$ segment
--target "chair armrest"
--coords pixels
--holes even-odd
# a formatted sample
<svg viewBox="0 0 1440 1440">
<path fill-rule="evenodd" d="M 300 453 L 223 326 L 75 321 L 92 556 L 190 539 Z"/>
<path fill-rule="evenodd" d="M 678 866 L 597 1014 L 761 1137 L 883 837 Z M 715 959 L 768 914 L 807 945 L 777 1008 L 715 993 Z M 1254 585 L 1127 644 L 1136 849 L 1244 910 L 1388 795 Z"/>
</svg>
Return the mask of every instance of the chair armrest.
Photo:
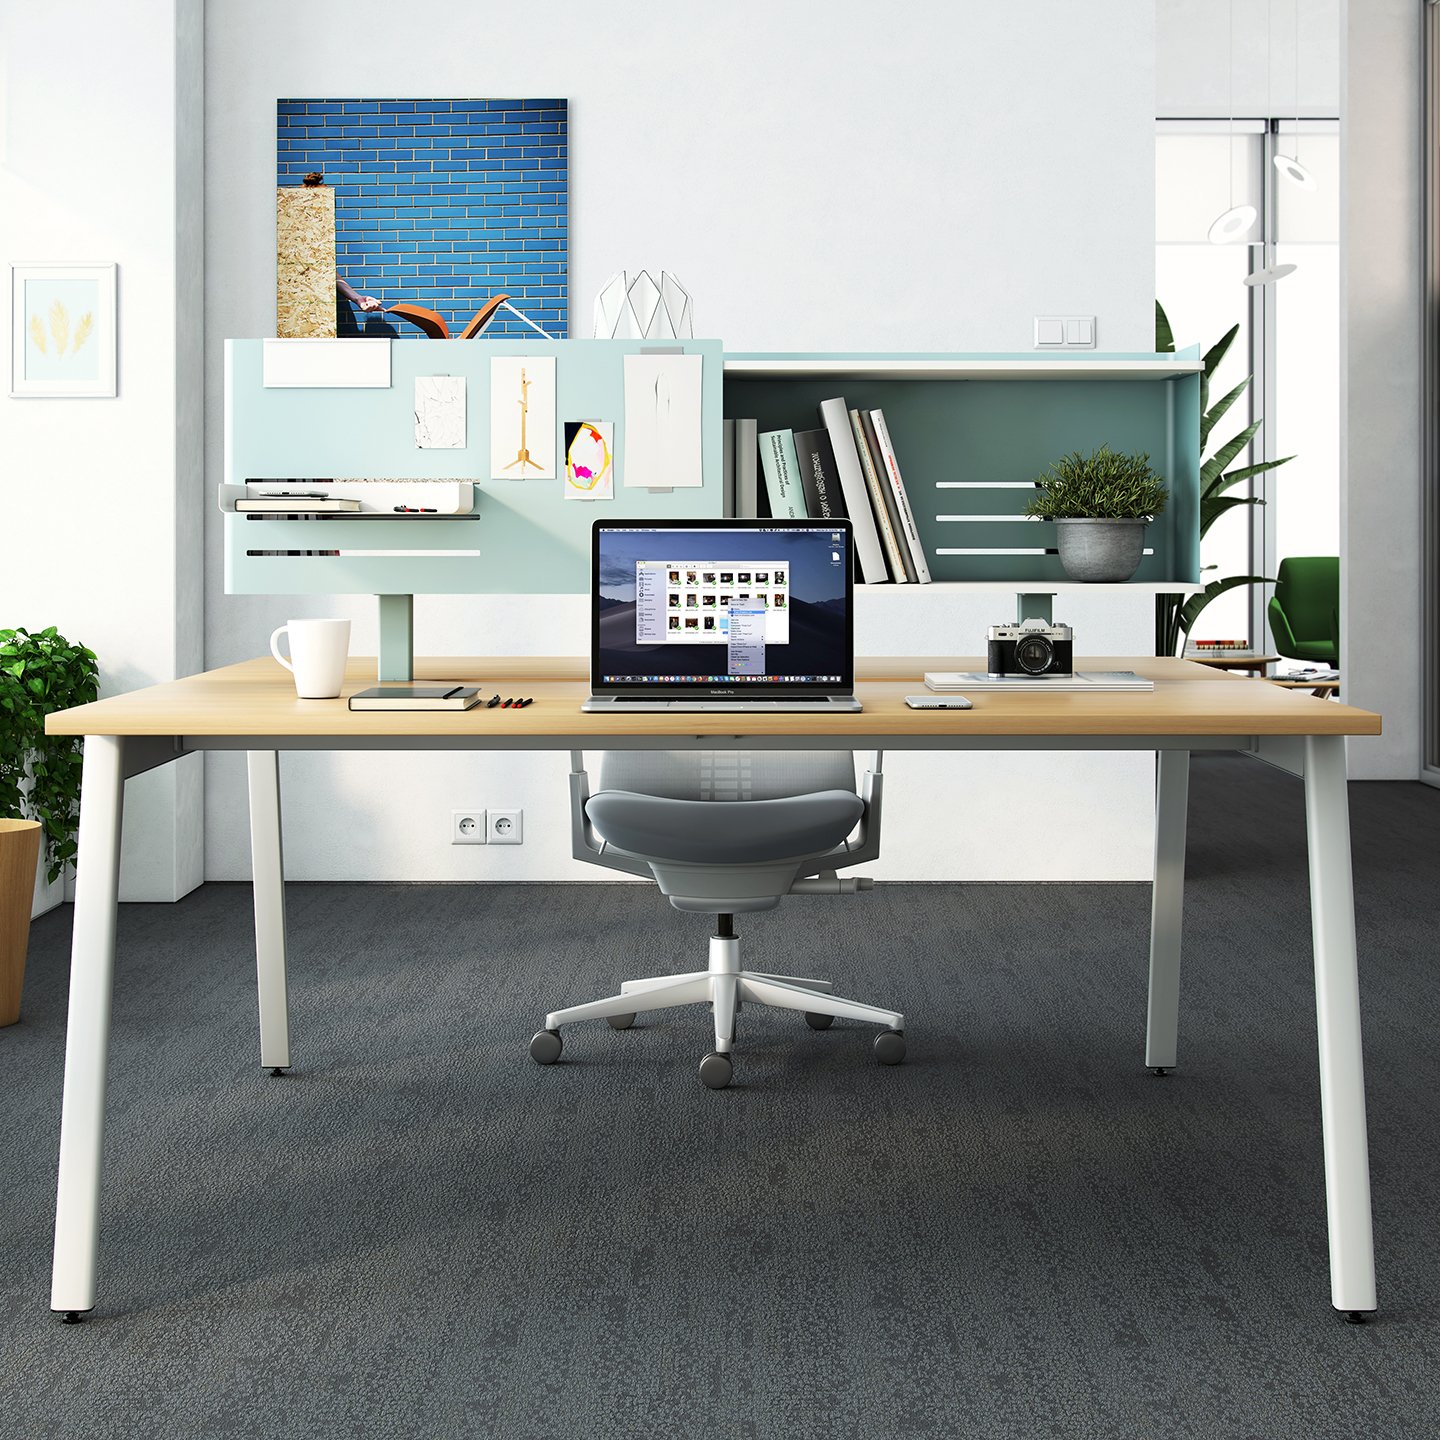
<svg viewBox="0 0 1440 1440">
<path fill-rule="evenodd" d="M 1288 621 L 1277 597 L 1271 597 L 1267 607 L 1267 615 L 1276 650 L 1281 654 L 1289 658 L 1296 658 L 1297 643 Z"/>
<path fill-rule="evenodd" d="M 585 769 L 583 751 L 572 751 L 569 780 L 571 813 L 572 857 L 579 861 L 651 879 L 653 874 L 649 866 L 638 860 L 615 853 L 596 834 L 588 819 L 586 808 L 590 795 L 588 773 Z"/>
</svg>

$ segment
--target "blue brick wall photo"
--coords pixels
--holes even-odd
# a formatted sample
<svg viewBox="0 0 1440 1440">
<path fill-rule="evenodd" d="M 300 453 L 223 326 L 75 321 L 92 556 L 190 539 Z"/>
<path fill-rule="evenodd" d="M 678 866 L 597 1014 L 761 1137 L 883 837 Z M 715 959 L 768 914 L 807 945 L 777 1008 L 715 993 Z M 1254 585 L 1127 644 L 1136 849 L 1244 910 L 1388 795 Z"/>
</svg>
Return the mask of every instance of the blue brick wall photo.
<svg viewBox="0 0 1440 1440">
<path fill-rule="evenodd" d="M 456 334 L 492 294 L 509 293 L 513 305 L 558 339 L 567 334 L 567 102 L 562 99 L 492 100 L 281 99 L 277 107 L 277 185 L 298 187 L 309 172 L 319 172 L 335 192 L 338 276 L 361 295 L 372 296 L 387 307 L 405 301 L 437 311 Z M 423 332 L 398 317 L 362 313 L 340 302 L 341 333 L 377 333 L 417 339 Z M 502 309 L 486 334 L 507 338 L 534 336 L 520 320 Z"/>
</svg>

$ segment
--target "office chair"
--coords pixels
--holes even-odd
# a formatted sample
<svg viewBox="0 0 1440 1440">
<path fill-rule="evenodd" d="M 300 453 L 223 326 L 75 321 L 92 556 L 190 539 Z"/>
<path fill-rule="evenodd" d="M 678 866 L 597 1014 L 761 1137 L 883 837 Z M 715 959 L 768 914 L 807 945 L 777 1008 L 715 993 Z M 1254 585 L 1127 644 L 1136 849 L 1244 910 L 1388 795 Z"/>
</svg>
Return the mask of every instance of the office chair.
<svg viewBox="0 0 1440 1440">
<path fill-rule="evenodd" d="M 1334 555 L 1283 558 L 1279 566 L 1275 593 L 1268 605 L 1268 617 L 1276 652 L 1284 657 L 1320 664 L 1338 665 L 1339 558 Z"/>
<path fill-rule="evenodd" d="M 629 1029 L 638 1014 L 672 1006 L 711 1003 L 716 1047 L 700 1061 L 700 1079 L 710 1089 L 724 1088 L 732 1079 L 736 1015 L 744 1002 L 800 1011 L 812 1029 L 826 1029 L 837 1016 L 884 1025 L 873 1046 L 879 1063 L 897 1065 L 905 1057 L 903 1014 L 836 997 L 830 982 L 741 969 L 734 915 L 773 909 L 785 895 L 797 893 L 851 893 L 872 887 L 868 879 L 837 877 L 837 869 L 871 860 L 879 854 L 882 784 L 880 751 L 856 793 L 854 756 L 847 752 L 621 751 L 602 755 L 599 791 L 591 795 L 582 752 L 571 752 L 572 853 L 584 862 L 654 879 L 676 909 L 717 915 L 706 971 L 626 980 L 616 996 L 551 1012 L 531 1043 L 531 1058 L 546 1066 L 562 1055 L 561 1024 L 604 1017 L 615 1030 Z"/>
</svg>

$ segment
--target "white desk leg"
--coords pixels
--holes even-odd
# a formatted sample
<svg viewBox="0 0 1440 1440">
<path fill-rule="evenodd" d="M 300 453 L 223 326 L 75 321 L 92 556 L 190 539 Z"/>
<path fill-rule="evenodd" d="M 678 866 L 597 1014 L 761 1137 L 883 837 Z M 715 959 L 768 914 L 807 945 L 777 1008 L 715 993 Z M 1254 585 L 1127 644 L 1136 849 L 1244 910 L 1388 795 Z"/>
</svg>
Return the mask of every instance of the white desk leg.
<svg viewBox="0 0 1440 1440">
<path fill-rule="evenodd" d="M 247 751 L 259 1017 L 261 1037 L 261 1065 L 278 1074 L 290 1065 L 286 952 L 286 932 L 278 754 L 274 751 Z"/>
<path fill-rule="evenodd" d="M 1177 1063 L 1179 991 L 1190 755 L 1188 751 L 1162 750 L 1157 753 L 1156 810 L 1151 940 L 1145 1064 L 1161 1075 Z"/>
<path fill-rule="evenodd" d="M 1376 1308 L 1376 1297 L 1345 750 L 1343 736 L 1312 736 L 1305 739 L 1305 785 L 1325 1171 L 1333 1306 L 1354 1322 Z"/>
<path fill-rule="evenodd" d="M 100 1179 L 107 1061 L 116 934 L 124 776 L 124 742 L 120 737 L 92 736 L 85 738 L 60 1143 L 52 1278 L 51 1307 L 72 1324 L 94 1307 L 98 1256 Z"/>
</svg>

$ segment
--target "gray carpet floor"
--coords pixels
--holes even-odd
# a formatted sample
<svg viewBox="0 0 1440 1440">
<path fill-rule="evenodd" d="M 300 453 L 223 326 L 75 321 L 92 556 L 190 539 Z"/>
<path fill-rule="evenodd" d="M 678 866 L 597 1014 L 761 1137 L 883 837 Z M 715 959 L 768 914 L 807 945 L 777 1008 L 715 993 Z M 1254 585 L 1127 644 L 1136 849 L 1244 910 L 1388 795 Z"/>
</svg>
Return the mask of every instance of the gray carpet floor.
<svg viewBox="0 0 1440 1440">
<path fill-rule="evenodd" d="M 665 1015 L 621 1035 L 599 1022 L 572 1029 L 561 1066 L 537 1068 L 525 1048 L 546 1007 L 602 994 L 616 978 L 696 965 L 709 925 L 635 886 L 291 886 L 293 1074 L 275 1079 L 258 1070 L 248 888 L 210 884 L 178 905 L 122 907 L 97 1312 L 81 1327 L 62 1327 L 46 1310 L 70 927 L 68 906 L 35 924 L 23 1023 L 0 1034 L 0 1324 L 0 1435 L 13 1436 L 833 1437 L 1416 1437 L 1440 1434 L 1440 975 L 1435 967 L 1440 794 L 1417 785 L 1352 785 L 1381 1314 L 1367 1327 L 1344 1326 L 1329 1308 L 1302 804 L 1299 782 L 1237 757 L 1204 757 L 1193 768 L 1180 1070 L 1157 1080 L 1141 1066 L 1149 896 L 1147 886 L 887 886 L 855 899 L 800 898 L 740 926 L 753 966 L 820 975 L 909 1013 L 909 1060 L 893 1070 L 871 1063 L 868 1026 L 811 1032 L 796 1015 L 745 1011 L 734 1088 L 708 1093 L 695 1076 L 708 1037 L 702 1011 Z"/>
</svg>

